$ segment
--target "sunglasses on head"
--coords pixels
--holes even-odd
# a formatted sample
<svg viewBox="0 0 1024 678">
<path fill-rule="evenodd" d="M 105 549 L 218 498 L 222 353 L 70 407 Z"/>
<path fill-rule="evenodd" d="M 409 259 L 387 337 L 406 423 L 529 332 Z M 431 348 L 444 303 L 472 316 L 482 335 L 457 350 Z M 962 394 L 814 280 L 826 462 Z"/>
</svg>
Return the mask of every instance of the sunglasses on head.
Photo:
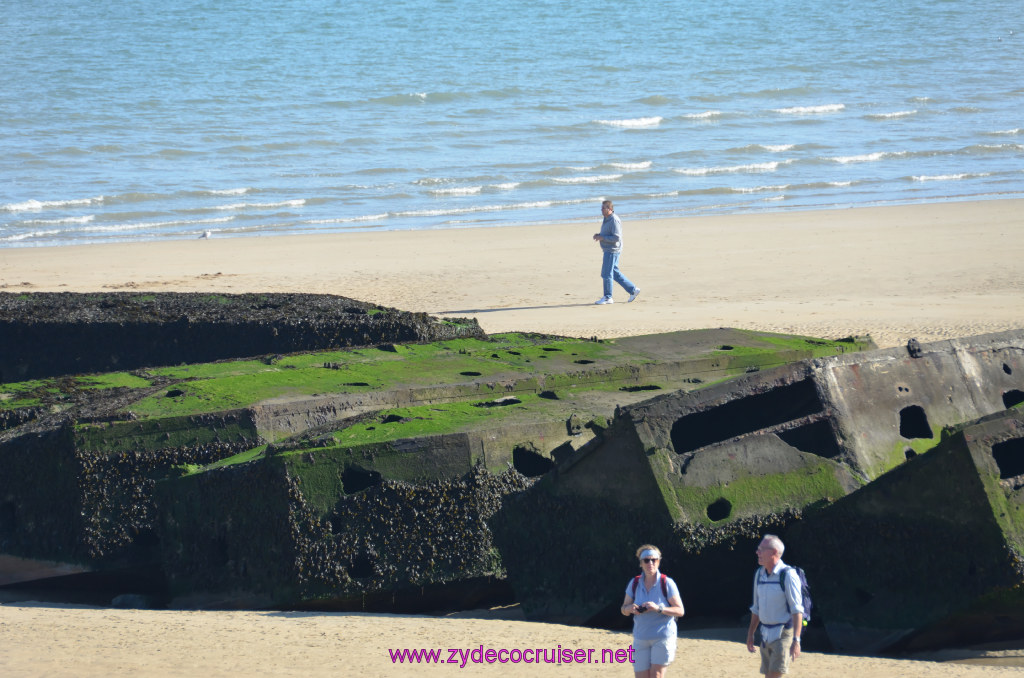
<svg viewBox="0 0 1024 678">
<path fill-rule="evenodd" d="M 642 562 L 647 563 L 655 563 L 659 561 L 661 559 L 657 558 L 641 558 Z"/>
</svg>

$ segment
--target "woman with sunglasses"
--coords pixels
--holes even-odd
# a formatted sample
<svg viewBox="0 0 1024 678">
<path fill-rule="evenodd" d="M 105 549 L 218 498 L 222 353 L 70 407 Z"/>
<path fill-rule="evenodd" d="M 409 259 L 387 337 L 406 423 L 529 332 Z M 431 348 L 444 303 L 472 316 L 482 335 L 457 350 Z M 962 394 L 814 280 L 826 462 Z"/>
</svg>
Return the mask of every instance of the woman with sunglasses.
<svg viewBox="0 0 1024 678">
<path fill-rule="evenodd" d="M 640 562 L 641 574 L 631 579 L 626 588 L 625 598 L 620 611 L 626 616 L 633 615 L 633 665 L 636 678 L 664 678 L 667 667 L 674 658 L 677 636 L 675 619 L 684 615 L 684 609 L 678 587 L 672 579 L 660 573 L 661 551 L 653 545 L 645 544 L 636 551 Z"/>
</svg>

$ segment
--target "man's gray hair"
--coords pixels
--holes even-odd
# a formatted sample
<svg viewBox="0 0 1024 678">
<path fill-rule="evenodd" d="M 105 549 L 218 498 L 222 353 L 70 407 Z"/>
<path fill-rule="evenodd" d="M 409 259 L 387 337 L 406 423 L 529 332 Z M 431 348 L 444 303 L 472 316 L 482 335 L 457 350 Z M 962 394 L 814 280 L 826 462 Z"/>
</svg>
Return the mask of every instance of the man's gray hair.
<svg viewBox="0 0 1024 678">
<path fill-rule="evenodd" d="M 776 552 L 780 558 L 782 557 L 785 547 L 781 539 L 777 535 L 771 534 L 765 534 L 762 541 L 766 541 Z"/>
</svg>

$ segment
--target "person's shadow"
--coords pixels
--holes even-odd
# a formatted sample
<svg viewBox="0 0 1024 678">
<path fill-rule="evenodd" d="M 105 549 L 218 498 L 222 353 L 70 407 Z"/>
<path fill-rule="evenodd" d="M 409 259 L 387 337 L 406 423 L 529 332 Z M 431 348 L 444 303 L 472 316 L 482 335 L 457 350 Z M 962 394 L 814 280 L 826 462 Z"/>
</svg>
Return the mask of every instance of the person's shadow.
<svg viewBox="0 0 1024 678">
<path fill-rule="evenodd" d="M 591 306 L 595 304 L 591 303 L 578 303 L 576 304 L 567 304 L 549 305 L 525 307 L 510 307 L 492 308 L 470 309 L 439 311 L 435 311 L 434 314 L 439 315 L 456 315 L 477 314 L 497 312 L 520 311 L 567 308 Z"/>
</svg>

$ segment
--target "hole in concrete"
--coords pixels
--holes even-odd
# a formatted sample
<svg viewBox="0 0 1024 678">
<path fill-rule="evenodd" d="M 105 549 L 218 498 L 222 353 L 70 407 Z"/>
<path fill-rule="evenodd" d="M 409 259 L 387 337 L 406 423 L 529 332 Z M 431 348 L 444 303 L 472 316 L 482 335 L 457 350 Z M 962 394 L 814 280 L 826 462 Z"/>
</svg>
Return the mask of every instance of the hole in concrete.
<svg viewBox="0 0 1024 678">
<path fill-rule="evenodd" d="M 823 407 L 813 382 L 809 380 L 804 380 L 732 401 L 681 417 L 673 424 L 670 435 L 674 450 L 679 454 L 696 450 L 708 445 L 758 430 L 821 412 Z"/>
<path fill-rule="evenodd" d="M 513 405 L 521 403 L 521 400 L 514 396 L 508 396 L 491 401 L 476 403 L 473 406 L 487 408 Z"/>
<path fill-rule="evenodd" d="M 1005 392 L 1002 397 L 1005 408 L 1009 409 L 1023 402 L 1024 402 L 1024 392 L 1015 389 Z"/>
<path fill-rule="evenodd" d="M 545 474 L 554 467 L 553 461 L 541 455 L 530 449 L 521 446 L 513 448 L 513 464 L 514 468 L 525 476 L 530 477 L 537 477 Z"/>
<path fill-rule="evenodd" d="M 379 485 L 382 481 L 382 477 L 380 473 L 376 471 L 368 470 L 355 466 L 348 466 L 344 471 L 341 478 L 345 494 L 351 494 L 359 492 L 374 486 Z"/>
<path fill-rule="evenodd" d="M 211 561 L 215 562 L 223 566 L 230 560 L 228 542 L 226 535 L 222 533 L 215 538 L 212 547 L 210 557 Z"/>
<path fill-rule="evenodd" d="M 1009 440 L 992 446 L 992 453 L 1000 472 L 1000 479 L 1013 478 L 1024 474 L 1024 438 Z"/>
<path fill-rule="evenodd" d="M 628 386 L 620 387 L 619 391 L 630 392 L 639 392 L 646 391 L 661 390 L 661 387 L 657 385 L 638 385 L 634 386 Z"/>
<path fill-rule="evenodd" d="M 350 576 L 354 578 L 365 578 L 373 576 L 372 560 L 365 554 L 361 554 L 353 559 L 349 569 Z"/>
<path fill-rule="evenodd" d="M 906 448 L 904 451 L 905 459 L 909 460 L 917 456 L 917 452 L 910 448 Z"/>
<path fill-rule="evenodd" d="M 595 363 L 594 362 L 593 360 L 585 359 L 579 359 L 574 361 L 575 364 L 579 364 L 584 365 Z"/>
<path fill-rule="evenodd" d="M 840 456 L 841 452 L 828 421 L 819 421 L 804 426 L 777 433 L 778 437 L 791 446 L 803 452 L 831 459 Z"/>
<path fill-rule="evenodd" d="M 1012 370 L 1008 364 L 1004 363 L 1002 366 L 1003 371 L 1008 375 L 1012 375 Z"/>
<path fill-rule="evenodd" d="M 716 522 L 728 518 L 731 513 L 732 505 L 726 498 L 720 498 L 707 507 L 706 514 L 711 521 Z"/>
<path fill-rule="evenodd" d="M 461 374 L 459 375 L 466 376 L 480 376 L 483 374 L 482 373 L 474 371 L 464 371 L 459 373 Z"/>
<path fill-rule="evenodd" d="M 539 393 L 538 396 L 543 399 L 555 400 L 559 400 L 559 398 L 555 391 L 547 390 Z"/>
<path fill-rule="evenodd" d="M 931 439 L 933 436 L 926 414 L 923 408 L 917 405 L 914 405 L 903 408 L 899 413 L 900 421 L 900 435 L 907 439 Z"/>
</svg>

